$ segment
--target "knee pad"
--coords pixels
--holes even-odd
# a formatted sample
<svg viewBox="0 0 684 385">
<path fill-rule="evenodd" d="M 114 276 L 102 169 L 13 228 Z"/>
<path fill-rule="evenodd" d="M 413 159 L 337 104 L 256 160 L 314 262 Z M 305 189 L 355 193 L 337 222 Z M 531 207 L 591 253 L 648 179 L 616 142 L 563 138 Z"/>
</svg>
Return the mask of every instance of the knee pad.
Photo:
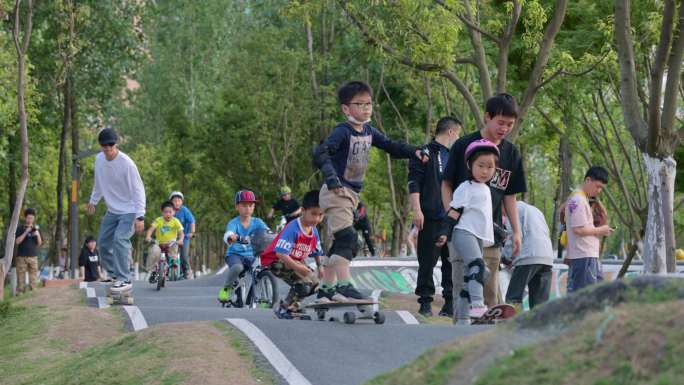
<svg viewBox="0 0 684 385">
<path fill-rule="evenodd" d="M 464 278 L 464 282 L 466 283 L 474 279 L 479 283 L 483 285 L 485 281 L 488 277 L 485 264 L 483 259 L 478 258 L 468 264 L 466 268 L 469 273 L 473 267 L 477 267 L 477 273 L 467 274 Z"/>
<path fill-rule="evenodd" d="M 333 234 L 333 243 L 330 252 L 330 256 L 338 255 L 350 261 L 353 259 L 357 251 L 357 234 L 354 228 L 351 226 L 338 231 Z"/>
</svg>

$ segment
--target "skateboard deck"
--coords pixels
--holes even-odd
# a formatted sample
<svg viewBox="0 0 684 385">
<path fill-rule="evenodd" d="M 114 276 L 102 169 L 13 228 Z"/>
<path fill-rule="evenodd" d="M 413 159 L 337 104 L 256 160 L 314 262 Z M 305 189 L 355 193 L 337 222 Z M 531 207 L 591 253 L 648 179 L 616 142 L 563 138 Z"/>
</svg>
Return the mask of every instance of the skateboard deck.
<svg viewBox="0 0 684 385">
<path fill-rule="evenodd" d="M 303 307 L 304 310 L 308 309 L 316 313 L 316 319 L 320 321 L 336 321 L 340 320 L 340 314 L 342 320 L 347 324 L 354 324 L 357 319 L 371 319 L 377 324 L 382 324 L 386 321 L 384 313 L 374 310 L 374 306 L 379 302 L 371 301 L 355 301 L 353 302 L 336 302 L 316 303 L 308 304 Z"/>
<path fill-rule="evenodd" d="M 488 309 L 486 313 L 482 315 L 482 317 L 472 319 L 472 324 L 494 324 L 505 320 L 511 318 L 515 316 L 517 312 L 515 308 L 511 305 L 505 304 L 500 304 Z"/>
<path fill-rule="evenodd" d="M 120 291 L 112 291 L 111 286 L 107 286 L 105 290 L 107 301 L 110 305 L 119 304 L 133 305 L 134 299 L 132 293 L 132 288 L 126 290 Z"/>
</svg>

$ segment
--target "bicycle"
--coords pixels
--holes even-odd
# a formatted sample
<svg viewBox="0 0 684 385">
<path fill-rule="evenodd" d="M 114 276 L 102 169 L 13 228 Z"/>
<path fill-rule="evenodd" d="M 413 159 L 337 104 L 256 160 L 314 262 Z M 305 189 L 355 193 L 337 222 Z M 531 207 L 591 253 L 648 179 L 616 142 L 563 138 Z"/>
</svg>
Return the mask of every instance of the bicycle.
<svg viewBox="0 0 684 385">
<path fill-rule="evenodd" d="M 159 260 L 156 265 L 157 278 L 156 279 L 156 288 L 159 292 L 165 285 L 167 277 L 171 280 L 178 280 L 181 275 L 180 268 L 179 256 L 171 257 L 172 264 L 170 265 L 167 260 L 167 256 L 171 247 L 176 245 L 176 240 L 160 246 L 156 240 L 151 243 L 153 244 L 157 244 L 161 251 Z"/>
<path fill-rule="evenodd" d="M 238 282 L 231 295 L 227 301 L 219 301 L 222 307 L 231 306 L 240 308 L 245 306 L 249 308 L 274 308 L 279 302 L 279 298 L 277 282 L 276 278 L 269 269 L 260 265 L 260 255 L 265 247 L 258 246 L 268 241 L 268 240 L 255 239 L 255 249 L 257 255 L 253 264 L 250 268 L 243 271 L 238 277 Z M 250 237 L 239 237 L 237 242 L 244 243 L 250 243 Z M 276 236 L 272 233 L 264 233 L 263 238 L 273 238 Z M 254 238 L 262 238 L 261 233 Z"/>
</svg>

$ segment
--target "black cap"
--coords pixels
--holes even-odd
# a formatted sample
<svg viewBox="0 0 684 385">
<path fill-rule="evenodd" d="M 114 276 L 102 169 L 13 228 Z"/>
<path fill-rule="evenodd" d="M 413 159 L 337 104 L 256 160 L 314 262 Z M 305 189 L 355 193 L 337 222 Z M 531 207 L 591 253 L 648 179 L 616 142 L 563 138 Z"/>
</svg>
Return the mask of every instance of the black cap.
<svg viewBox="0 0 684 385">
<path fill-rule="evenodd" d="M 115 130 L 111 128 L 106 128 L 102 130 L 101 130 L 98 136 L 98 141 L 100 145 L 112 145 L 117 143 L 118 141 L 118 136 Z"/>
</svg>

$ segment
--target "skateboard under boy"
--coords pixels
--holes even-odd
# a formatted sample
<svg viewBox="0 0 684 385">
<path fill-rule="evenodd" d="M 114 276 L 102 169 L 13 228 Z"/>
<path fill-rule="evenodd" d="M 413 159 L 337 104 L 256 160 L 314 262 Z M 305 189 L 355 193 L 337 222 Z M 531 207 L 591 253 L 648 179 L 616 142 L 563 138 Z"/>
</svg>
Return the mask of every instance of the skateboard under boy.
<svg viewBox="0 0 684 385">
<path fill-rule="evenodd" d="M 515 316 L 517 312 L 515 308 L 511 305 L 507 304 L 501 304 L 492 307 L 485 312 L 481 317 L 477 318 L 472 318 L 471 324 L 495 324 Z"/>
<path fill-rule="evenodd" d="M 315 313 L 317 320 L 322 321 L 328 320 L 331 321 L 338 321 L 340 314 L 345 324 L 354 324 L 357 319 L 371 319 L 377 324 L 383 324 L 385 321 L 385 313 L 373 310 L 373 306 L 379 303 L 372 301 L 355 301 L 353 302 L 338 302 L 316 303 L 305 305 L 303 309 L 309 309 Z"/>
<path fill-rule="evenodd" d="M 132 287 L 121 291 L 112 291 L 111 286 L 107 286 L 105 289 L 106 296 L 108 304 L 112 305 L 116 303 L 117 304 L 133 305 L 134 299 L 132 293 Z"/>
</svg>

